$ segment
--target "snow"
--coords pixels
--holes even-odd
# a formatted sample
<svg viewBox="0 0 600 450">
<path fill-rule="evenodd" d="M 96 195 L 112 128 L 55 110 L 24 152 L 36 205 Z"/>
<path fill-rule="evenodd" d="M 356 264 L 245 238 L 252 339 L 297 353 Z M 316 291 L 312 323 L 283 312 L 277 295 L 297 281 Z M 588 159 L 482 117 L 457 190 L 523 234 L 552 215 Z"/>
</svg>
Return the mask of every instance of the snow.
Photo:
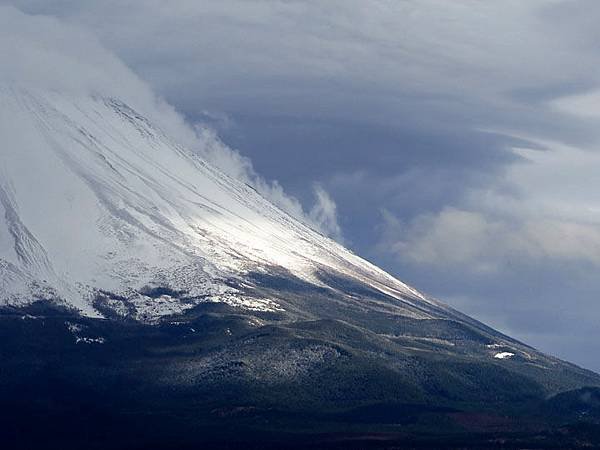
<svg viewBox="0 0 600 450">
<path fill-rule="evenodd" d="M 95 338 L 81 337 L 82 338 L 78 337 L 76 339 L 76 343 L 80 343 L 93 344 L 104 344 L 106 340 L 102 337 Z"/>
<path fill-rule="evenodd" d="M 487 344 L 486 347 L 489 348 L 500 348 L 504 347 L 504 345 L 496 343 L 491 343 L 493 344 Z"/>
<path fill-rule="evenodd" d="M 0 133 L 4 141 L 0 157 L 0 303 L 23 304 L 39 299 L 59 300 L 89 316 L 102 316 L 93 303 L 100 293 L 109 292 L 115 295 L 106 298 L 106 305 L 121 315 L 128 315 L 133 304 L 137 320 L 152 322 L 162 317 L 180 313 L 202 302 L 223 302 L 235 307 L 258 311 L 282 311 L 283 307 L 272 300 L 248 296 L 225 281 L 242 278 L 249 272 L 263 272 L 272 267 L 281 267 L 309 283 L 322 284 L 316 275 L 319 270 L 330 270 L 361 282 L 402 301 L 414 305 L 430 301 L 418 292 L 277 208 L 250 187 L 227 176 L 175 142 L 126 105 L 113 98 L 78 96 L 0 87 Z M 165 286 L 186 293 L 186 299 L 168 296 L 150 297 L 140 294 L 145 286 Z M 128 298 L 129 307 L 119 299 Z"/>
<path fill-rule="evenodd" d="M 494 355 L 494 358 L 499 359 L 504 359 L 511 358 L 516 354 L 509 352 L 499 352 Z"/>
<path fill-rule="evenodd" d="M 64 322 L 67 328 L 73 335 L 76 344 L 82 343 L 89 344 L 104 344 L 106 341 L 104 337 L 98 337 L 82 336 L 85 330 L 84 326 L 75 323 L 69 322 Z"/>
</svg>

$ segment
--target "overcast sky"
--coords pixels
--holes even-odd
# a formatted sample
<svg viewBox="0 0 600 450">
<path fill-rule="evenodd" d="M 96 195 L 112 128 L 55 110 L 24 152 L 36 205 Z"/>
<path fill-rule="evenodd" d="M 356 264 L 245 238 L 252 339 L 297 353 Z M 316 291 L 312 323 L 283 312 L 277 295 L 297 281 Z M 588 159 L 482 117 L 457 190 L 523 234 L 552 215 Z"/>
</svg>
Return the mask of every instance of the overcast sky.
<svg viewBox="0 0 600 450">
<path fill-rule="evenodd" d="M 94 37 L 105 51 L 129 68 L 203 133 L 216 133 L 224 143 L 249 159 L 231 153 L 264 188 L 290 202 L 329 234 L 408 283 L 540 349 L 600 371 L 600 70 L 600 2 L 593 0 L 327 0 L 183 0 L 171 3 L 160 0 L 0 0 L 30 15 L 54 16 L 56 26 L 76 27 Z"/>
</svg>

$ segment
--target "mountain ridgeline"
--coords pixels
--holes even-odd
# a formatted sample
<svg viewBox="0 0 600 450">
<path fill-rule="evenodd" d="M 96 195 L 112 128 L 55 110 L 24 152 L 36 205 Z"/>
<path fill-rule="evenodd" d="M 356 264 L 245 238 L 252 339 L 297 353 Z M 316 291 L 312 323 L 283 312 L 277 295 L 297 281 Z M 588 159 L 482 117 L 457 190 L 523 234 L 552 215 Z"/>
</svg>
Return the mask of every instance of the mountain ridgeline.
<svg viewBox="0 0 600 450">
<path fill-rule="evenodd" d="M 231 178 L 177 143 L 135 110 L 116 99 L 2 87 L 0 91 L 0 130 L 5 138 L 0 153 L 0 353 L 0 394 L 6 442 L 16 447 L 77 448 L 194 448 L 199 444 L 257 447 L 307 446 L 376 448 L 404 444 L 424 447 L 517 445 L 570 446 L 597 442 L 599 375 L 542 353 L 418 292 L 272 204 L 250 186 Z"/>
</svg>

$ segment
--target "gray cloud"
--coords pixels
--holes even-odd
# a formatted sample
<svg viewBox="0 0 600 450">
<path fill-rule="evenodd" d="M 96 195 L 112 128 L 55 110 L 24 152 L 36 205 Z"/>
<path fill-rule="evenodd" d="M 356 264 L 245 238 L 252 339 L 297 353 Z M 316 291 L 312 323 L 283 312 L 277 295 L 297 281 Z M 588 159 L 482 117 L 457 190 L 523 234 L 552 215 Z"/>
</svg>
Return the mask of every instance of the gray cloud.
<svg viewBox="0 0 600 450">
<path fill-rule="evenodd" d="M 453 265 L 461 265 L 466 271 L 495 273 L 512 258 L 532 260 L 532 263 L 541 264 L 548 258 L 559 261 L 577 261 L 590 263 L 596 266 L 600 266 L 600 225 L 542 218 L 517 223 L 512 216 L 508 220 L 491 218 L 480 212 L 468 211 L 448 207 L 437 214 L 419 216 L 406 226 L 388 212 L 384 212 L 385 230 L 386 235 L 381 242 L 381 247 L 417 264 L 442 266 Z"/>
</svg>

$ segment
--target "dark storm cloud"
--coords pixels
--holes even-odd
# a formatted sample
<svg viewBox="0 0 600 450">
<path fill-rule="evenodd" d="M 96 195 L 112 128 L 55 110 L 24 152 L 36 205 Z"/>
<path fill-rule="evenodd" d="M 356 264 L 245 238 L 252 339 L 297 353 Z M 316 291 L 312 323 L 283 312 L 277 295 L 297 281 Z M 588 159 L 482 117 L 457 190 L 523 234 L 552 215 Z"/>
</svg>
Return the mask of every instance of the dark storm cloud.
<svg viewBox="0 0 600 450">
<path fill-rule="evenodd" d="M 322 197 L 313 214 L 337 214 L 346 239 L 356 250 L 406 280 L 550 352 L 600 370 L 592 347 L 584 347 L 585 337 L 598 341 L 593 317 L 600 317 L 600 283 L 593 277 L 600 265 L 600 209 L 594 193 L 600 191 L 597 124 L 600 81 L 600 53 L 597 48 L 600 8 L 595 1 L 556 0 L 506 1 L 443 0 L 397 1 L 182 1 L 174 3 L 155 0 L 104 1 L 10 0 L 28 13 L 53 15 L 91 30 L 110 49 L 191 121 L 213 125 L 224 142 L 248 156 L 259 173 L 280 183 L 306 205 L 313 201 L 316 181 Z"/>
</svg>

